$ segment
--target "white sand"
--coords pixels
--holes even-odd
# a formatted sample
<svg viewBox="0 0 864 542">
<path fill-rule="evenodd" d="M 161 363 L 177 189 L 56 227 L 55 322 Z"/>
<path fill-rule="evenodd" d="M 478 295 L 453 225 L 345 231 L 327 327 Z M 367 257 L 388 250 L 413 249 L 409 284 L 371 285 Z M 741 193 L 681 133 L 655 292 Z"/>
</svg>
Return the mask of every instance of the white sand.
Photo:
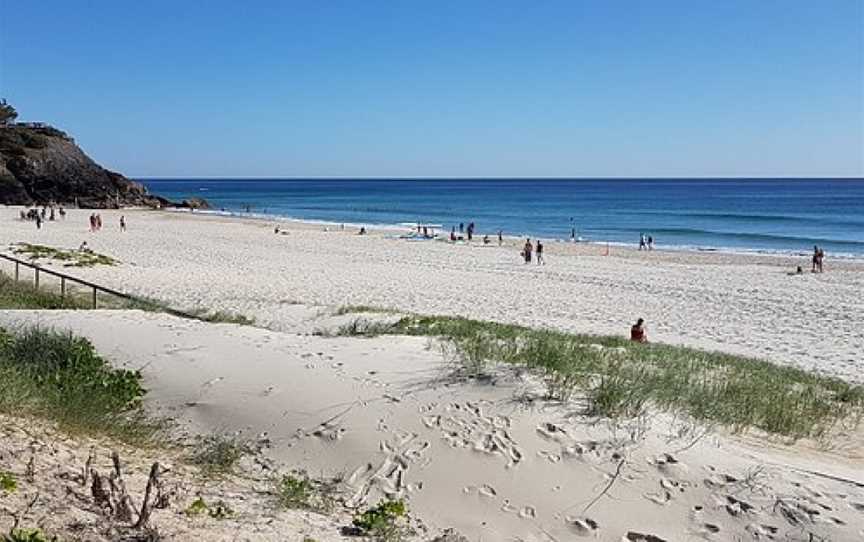
<svg viewBox="0 0 864 542">
<path fill-rule="evenodd" d="M 35 322 L 89 336 L 98 350 L 118 365 L 143 369 L 151 407 L 170 413 L 186 426 L 204 432 L 241 430 L 250 438 L 270 437 L 272 445 L 265 453 L 285 467 L 301 467 L 316 475 L 347 474 L 347 500 L 360 507 L 385 495 L 407 498 L 411 510 L 428 526 L 430 535 L 445 527 L 456 527 L 472 540 L 578 540 L 584 537 L 608 541 L 769 540 L 861 540 L 864 534 L 864 450 L 860 434 L 840 438 L 834 452 L 731 438 L 656 416 L 617 426 L 580 416 L 578 404 L 559 405 L 540 400 L 531 377 L 502 371 L 491 384 L 459 383 L 447 378 L 447 364 L 439 349 L 422 338 L 333 339 L 224 324 L 206 324 L 154 313 L 97 311 L 59 312 L 7 311 L 0 313 L 0 326 Z M 264 533 L 253 540 L 273 540 Z M 640 539 L 635 533 L 660 537 Z"/>
<path fill-rule="evenodd" d="M 809 258 L 654 252 L 646 253 L 612 247 L 612 256 L 603 256 L 604 247 L 546 242 L 547 266 L 520 264 L 518 241 L 508 241 L 508 246 L 454 245 L 443 242 L 415 242 L 390 238 L 383 231 L 360 237 L 353 231 L 323 231 L 323 225 L 282 224 L 288 235 L 273 235 L 273 223 L 180 213 L 143 211 L 103 211 L 104 231 L 94 234 L 88 233 L 87 210 L 72 210 L 64 222 L 49 222 L 38 232 L 34 224 L 16 220 L 20 208 L 0 208 L 0 247 L 22 241 L 75 249 L 85 239 L 93 250 L 122 260 L 120 267 L 65 270 L 72 274 L 132 293 L 169 300 L 181 307 L 199 306 L 236 311 L 256 318 L 257 322 L 272 329 L 302 330 L 311 312 L 292 304 L 338 306 L 347 304 L 379 306 L 425 314 L 455 315 L 594 333 L 624 334 L 638 316 L 646 319 L 651 339 L 761 357 L 840 376 L 858 382 L 864 381 L 862 350 L 864 311 L 864 264 L 827 259 L 825 275 L 787 276 L 799 264 L 809 271 Z M 120 214 L 125 214 L 130 230 L 122 235 L 117 225 Z M 0 261 L 0 269 L 11 269 Z"/>
<path fill-rule="evenodd" d="M 504 247 L 398 240 L 381 231 L 366 236 L 291 223 L 287 235 L 275 235 L 267 223 L 171 213 L 124 211 L 131 230 L 121 235 L 116 226 L 120 212 L 102 212 L 106 228 L 95 235 L 87 232 L 87 211 L 71 211 L 65 222 L 47 223 L 42 231 L 14 219 L 17 209 L 0 209 L 0 243 L 29 242 L 74 249 L 85 239 L 93 250 L 122 260 L 120 266 L 61 270 L 114 288 L 171 301 L 178 307 L 196 306 L 242 312 L 271 329 L 207 324 L 138 311 L 52 312 L 7 311 L 0 314 L 0 325 L 40 322 L 86 335 L 115 364 L 144 369 L 150 407 L 168 414 L 196 433 L 241 431 L 252 440 L 267 436 L 273 443 L 265 453 L 284 468 L 303 468 L 318 476 L 346 475 L 345 499 L 360 508 L 386 495 L 404 497 L 432 534 L 453 526 L 473 540 L 713 540 L 845 540 L 864 538 L 864 441 L 860 432 L 839 436 L 832 451 L 724 436 L 657 415 L 619 426 L 583 417 L 578 404 L 553 405 L 537 397 L 534 378 L 502 370 L 492 384 L 460 383 L 448 378 L 448 363 L 435 343 L 424 338 L 328 339 L 308 334 L 352 316 L 332 317 L 326 307 L 369 305 L 428 314 L 450 314 L 586 332 L 623 334 L 637 315 L 647 319 L 651 339 L 759 356 L 862 381 L 859 322 L 864 320 L 864 264 L 828 260 L 824 275 L 789 276 L 785 273 L 807 259 L 613 250 L 610 257 L 599 247 L 547 243 L 547 266 L 521 265 L 515 239 Z M 255 540 L 294 536 L 297 518 L 289 518 Z M 332 523 L 314 527 L 317 540 L 337 539 Z"/>
</svg>

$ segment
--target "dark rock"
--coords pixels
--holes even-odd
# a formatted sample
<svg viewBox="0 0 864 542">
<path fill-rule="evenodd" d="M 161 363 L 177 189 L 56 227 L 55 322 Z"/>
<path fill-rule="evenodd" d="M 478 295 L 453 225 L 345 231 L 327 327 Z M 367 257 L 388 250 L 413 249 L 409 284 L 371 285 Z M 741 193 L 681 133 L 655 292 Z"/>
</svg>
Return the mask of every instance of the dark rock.
<svg viewBox="0 0 864 542">
<path fill-rule="evenodd" d="M 188 199 L 184 200 L 179 204 L 176 205 L 177 207 L 193 209 L 200 209 L 204 210 L 211 209 L 210 205 L 204 198 L 193 197 Z"/>
<path fill-rule="evenodd" d="M 0 204 L 13 205 L 46 204 L 50 202 L 87 208 L 117 208 L 127 206 L 165 207 L 173 205 L 170 201 L 148 194 L 144 186 L 117 173 L 104 169 L 87 156 L 68 135 L 61 131 L 46 125 L 19 125 L 0 126 Z"/>
</svg>

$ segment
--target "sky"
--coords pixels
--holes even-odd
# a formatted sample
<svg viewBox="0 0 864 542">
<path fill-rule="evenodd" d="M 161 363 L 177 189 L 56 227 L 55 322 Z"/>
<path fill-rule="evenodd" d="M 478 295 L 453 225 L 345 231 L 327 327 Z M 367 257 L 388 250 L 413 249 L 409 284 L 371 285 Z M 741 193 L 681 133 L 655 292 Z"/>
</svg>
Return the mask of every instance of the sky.
<svg viewBox="0 0 864 542">
<path fill-rule="evenodd" d="M 68 132 L 98 163 L 134 177 L 864 177 L 864 3 L 860 0 L 581 0 L 287 1 L 163 0 L 121 1 L 0 0 L 0 94 L 18 109 L 22 120 L 46 121 Z"/>
</svg>

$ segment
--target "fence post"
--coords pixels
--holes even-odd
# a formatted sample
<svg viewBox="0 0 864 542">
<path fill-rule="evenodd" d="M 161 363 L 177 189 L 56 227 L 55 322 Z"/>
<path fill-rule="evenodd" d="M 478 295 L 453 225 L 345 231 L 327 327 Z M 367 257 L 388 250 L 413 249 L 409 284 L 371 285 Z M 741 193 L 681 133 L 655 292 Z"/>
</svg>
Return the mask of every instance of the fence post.
<svg viewBox="0 0 864 542">
<path fill-rule="evenodd" d="M 95 309 L 97 308 L 97 290 L 95 286 L 94 285 L 93 290 L 92 306 L 94 310 Z"/>
<path fill-rule="evenodd" d="M 38 291 L 39 286 L 39 267 L 35 268 L 35 287 Z"/>
<path fill-rule="evenodd" d="M 65 297 L 65 277 L 62 277 L 61 275 L 61 291 L 60 293 L 61 299 L 62 301 Z"/>
<path fill-rule="evenodd" d="M 15 281 L 17 282 L 19 279 L 19 264 L 16 260 L 15 265 Z"/>
</svg>

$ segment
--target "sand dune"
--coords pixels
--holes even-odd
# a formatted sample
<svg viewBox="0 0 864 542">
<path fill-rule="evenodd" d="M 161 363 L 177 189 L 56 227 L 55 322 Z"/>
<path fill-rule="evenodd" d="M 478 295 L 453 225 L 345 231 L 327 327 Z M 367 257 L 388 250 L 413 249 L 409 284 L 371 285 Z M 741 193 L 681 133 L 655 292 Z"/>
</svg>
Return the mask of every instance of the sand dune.
<svg viewBox="0 0 864 542">
<path fill-rule="evenodd" d="M 404 497 L 431 534 L 453 526 L 473 540 L 717 540 L 807 540 L 811 533 L 828 541 L 859 540 L 864 534 L 864 486 L 860 435 L 847 447 L 833 453 L 724 436 L 660 415 L 618 424 L 584 417 L 578 405 L 546 402 L 531 375 L 501 369 L 490 382 L 454 381 L 440 349 L 425 339 L 408 337 L 328 338 L 225 324 L 206 324 L 153 313 L 90 311 L 86 312 L 6 312 L 0 315 L 0 325 L 35 323 L 71 330 L 87 337 L 115 364 L 143 369 L 151 407 L 167 413 L 195 432 L 241 431 L 248 437 L 272 442 L 265 454 L 281 465 L 327 476 L 343 473 L 346 503 L 360 507 L 383 496 Z"/>
</svg>

